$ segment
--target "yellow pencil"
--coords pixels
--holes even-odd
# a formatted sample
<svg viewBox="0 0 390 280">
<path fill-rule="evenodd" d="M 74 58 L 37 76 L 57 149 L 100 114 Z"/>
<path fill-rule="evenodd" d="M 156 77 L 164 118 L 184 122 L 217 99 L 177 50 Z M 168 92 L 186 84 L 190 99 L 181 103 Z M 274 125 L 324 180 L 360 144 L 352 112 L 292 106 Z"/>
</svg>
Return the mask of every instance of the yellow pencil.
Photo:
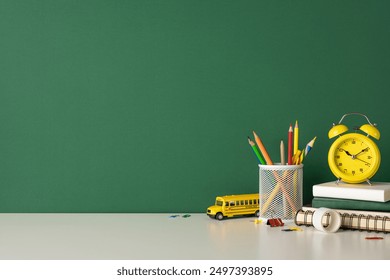
<svg viewBox="0 0 390 280">
<path fill-rule="evenodd" d="M 302 151 L 298 150 L 297 151 L 294 155 L 293 158 L 293 163 L 294 165 L 298 165 L 300 164 L 300 160 Z"/>
<path fill-rule="evenodd" d="M 297 153 L 299 145 L 299 132 L 298 121 L 296 121 L 294 129 L 294 144 L 293 155 L 295 155 Z"/>
</svg>

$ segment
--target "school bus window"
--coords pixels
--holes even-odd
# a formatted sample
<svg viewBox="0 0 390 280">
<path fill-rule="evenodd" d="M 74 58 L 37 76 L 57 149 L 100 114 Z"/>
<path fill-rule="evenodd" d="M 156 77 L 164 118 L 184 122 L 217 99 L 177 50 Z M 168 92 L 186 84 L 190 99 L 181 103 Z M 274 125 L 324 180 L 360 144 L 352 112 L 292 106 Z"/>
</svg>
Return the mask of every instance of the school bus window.
<svg viewBox="0 0 390 280">
<path fill-rule="evenodd" d="M 252 205 L 252 202 L 254 201 L 250 200 L 249 201 L 249 205 Z"/>
<path fill-rule="evenodd" d="M 230 206 L 235 206 L 235 205 L 234 201 L 232 201 L 228 204 L 230 204 Z"/>
<path fill-rule="evenodd" d="M 244 201 L 242 199 L 241 201 L 241 205 L 244 205 Z"/>
<path fill-rule="evenodd" d="M 216 201 L 215 205 L 219 206 L 223 206 L 223 201 L 219 200 L 216 200 Z"/>
<path fill-rule="evenodd" d="M 254 204 L 256 205 L 257 204 L 257 200 L 254 200 Z"/>
</svg>

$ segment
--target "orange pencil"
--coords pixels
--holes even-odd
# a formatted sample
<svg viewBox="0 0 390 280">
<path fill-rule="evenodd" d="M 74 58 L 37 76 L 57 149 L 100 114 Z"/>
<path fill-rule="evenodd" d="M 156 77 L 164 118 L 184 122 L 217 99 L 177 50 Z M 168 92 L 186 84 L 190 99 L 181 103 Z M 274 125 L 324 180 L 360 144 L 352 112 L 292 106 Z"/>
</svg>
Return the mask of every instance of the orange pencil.
<svg viewBox="0 0 390 280">
<path fill-rule="evenodd" d="M 268 166 L 269 165 L 273 165 L 273 163 L 269 155 L 260 138 L 253 130 L 253 133 L 256 143 L 258 146 Z"/>
</svg>

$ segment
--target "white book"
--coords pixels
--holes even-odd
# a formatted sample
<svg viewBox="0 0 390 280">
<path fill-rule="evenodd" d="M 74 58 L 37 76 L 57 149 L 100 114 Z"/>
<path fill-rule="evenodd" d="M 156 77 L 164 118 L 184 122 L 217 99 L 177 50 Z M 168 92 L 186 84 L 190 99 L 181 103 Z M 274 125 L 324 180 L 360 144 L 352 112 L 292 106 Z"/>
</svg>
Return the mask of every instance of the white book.
<svg viewBox="0 0 390 280">
<path fill-rule="evenodd" d="M 336 181 L 326 182 L 328 183 L 317 184 L 313 186 L 313 196 L 316 197 L 339 198 L 344 199 L 349 199 L 382 202 L 386 202 L 390 200 L 390 182 L 371 182 L 371 186 L 367 183 L 355 184 L 350 184 L 342 182 L 336 183 Z"/>
</svg>

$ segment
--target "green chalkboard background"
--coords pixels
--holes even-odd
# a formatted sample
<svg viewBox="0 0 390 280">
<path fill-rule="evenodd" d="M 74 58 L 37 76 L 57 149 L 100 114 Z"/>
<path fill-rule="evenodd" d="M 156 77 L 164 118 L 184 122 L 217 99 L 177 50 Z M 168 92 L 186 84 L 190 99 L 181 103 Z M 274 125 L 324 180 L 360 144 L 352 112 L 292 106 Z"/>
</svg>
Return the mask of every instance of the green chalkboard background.
<svg viewBox="0 0 390 280">
<path fill-rule="evenodd" d="M 246 138 L 254 130 L 258 132 L 274 161 L 278 161 L 280 139 L 287 141 L 288 124 L 299 121 L 301 147 L 316 135 L 317 141 L 304 166 L 304 202 L 311 202 L 311 185 L 334 179 L 327 165 L 327 151 L 332 141 L 327 138 L 328 129 L 346 112 L 361 112 L 377 123 L 382 135 L 379 145 L 383 161 L 374 181 L 389 181 L 390 147 L 389 95 L 390 79 L 390 1 L 242 1 L 125 0 L 23 0 L 1 0 L 0 5 L 0 212 L 202 212 L 213 203 L 216 195 L 258 192 L 258 166 Z M 352 116 L 345 121 L 352 127 L 366 123 L 363 118 Z"/>
</svg>

